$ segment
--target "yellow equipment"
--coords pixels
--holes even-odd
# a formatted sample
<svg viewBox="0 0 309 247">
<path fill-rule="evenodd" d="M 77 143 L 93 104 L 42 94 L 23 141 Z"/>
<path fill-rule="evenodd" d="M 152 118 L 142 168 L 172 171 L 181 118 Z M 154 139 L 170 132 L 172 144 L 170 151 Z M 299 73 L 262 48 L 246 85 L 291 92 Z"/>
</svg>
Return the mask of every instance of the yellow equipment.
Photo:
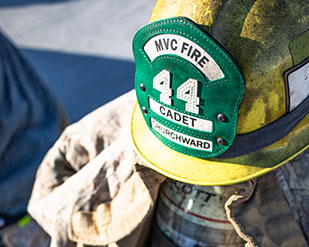
<svg viewBox="0 0 309 247">
<path fill-rule="evenodd" d="M 149 24 L 142 29 L 136 37 L 135 56 L 138 57 L 137 51 L 149 60 L 149 68 L 157 71 L 164 71 L 155 79 L 155 74 L 149 76 L 154 79 L 143 84 L 136 80 L 136 89 L 139 100 L 144 93 L 148 103 L 145 107 L 140 100 L 134 110 L 131 123 L 131 135 L 137 151 L 151 168 L 173 179 L 188 183 L 202 185 L 227 185 L 242 182 L 264 174 L 282 165 L 308 148 L 309 144 L 309 16 L 309 5 L 300 0 L 283 1 L 279 0 L 224 1 L 220 0 L 196 0 L 186 1 L 158 0 L 153 10 Z M 168 111 L 174 120 L 178 117 L 184 124 L 186 116 L 199 119 L 205 118 L 197 108 L 202 106 L 207 115 L 207 100 L 210 94 L 205 98 L 200 97 L 190 108 L 181 108 L 179 89 L 166 87 L 165 98 L 156 97 L 157 89 L 150 89 L 144 85 L 159 85 L 156 80 L 177 80 L 175 73 L 168 74 L 165 65 L 181 74 L 182 68 L 174 68 L 167 62 L 159 64 L 158 60 L 167 59 L 200 71 L 197 64 L 193 64 L 194 60 L 205 66 L 209 63 L 199 60 L 197 55 L 184 58 L 175 52 L 181 42 L 192 42 L 206 52 L 221 69 L 225 66 L 215 54 L 207 48 L 212 43 L 205 45 L 188 34 L 190 28 L 198 36 L 200 31 L 205 33 L 201 40 L 212 40 L 219 47 L 231 57 L 243 75 L 245 88 L 241 102 L 235 114 L 237 123 L 235 127 L 236 135 L 230 139 L 208 134 L 214 149 L 224 147 L 219 155 L 208 155 L 207 151 L 205 157 L 199 157 L 195 151 L 190 156 L 190 150 L 195 147 L 174 148 L 173 141 L 181 135 L 192 136 L 190 131 L 177 123 L 168 123 L 164 118 Z M 164 34 L 170 35 L 162 41 L 175 40 L 173 46 L 163 54 L 158 38 L 156 44 L 158 53 L 151 60 L 144 50 L 146 46 L 140 46 L 148 43 Z M 213 132 L 223 122 L 228 120 L 224 114 L 211 120 Z M 200 83 L 202 72 L 194 72 L 196 76 L 192 81 L 205 88 L 206 83 Z M 190 27 L 181 34 L 177 28 L 183 22 Z M 221 88 L 220 98 L 226 98 L 230 89 Z M 189 93 L 193 94 L 196 87 L 186 85 Z M 149 116 L 157 119 L 149 124 L 145 121 Z M 167 30 L 166 22 L 171 23 L 172 32 Z M 137 73 L 141 73 L 141 65 L 137 62 Z M 155 124 L 162 134 L 151 129 Z M 167 131 L 173 139 L 163 135 Z M 157 116 L 160 112 L 154 109 L 161 109 L 162 116 Z M 179 134 L 179 136 L 172 135 L 172 130 Z M 203 130 L 194 129 L 198 134 Z M 153 33 L 147 37 L 149 29 Z M 214 82 L 208 78 L 209 84 Z M 214 103 L 211 109 L 217 107 Z M 179 76 L 179 81 L 184 77 Z"/>
</svg>

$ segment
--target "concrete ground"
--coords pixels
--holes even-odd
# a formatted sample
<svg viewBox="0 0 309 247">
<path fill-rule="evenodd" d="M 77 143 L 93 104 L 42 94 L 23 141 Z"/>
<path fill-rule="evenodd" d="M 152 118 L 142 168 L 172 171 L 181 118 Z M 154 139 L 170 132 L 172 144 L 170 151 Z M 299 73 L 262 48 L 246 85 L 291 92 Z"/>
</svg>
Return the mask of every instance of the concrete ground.
<svg viewBox="0 0 309 247">
<path fill-rule="evenodd" d="M 134 33 L 142 26 L 147 23 L 155 0 L 49 0 L 0 0 L 0 27 L 22 51 L 40 75 L 47 86 L 58 99 L 67 113 L 70 121 L 74 122 L 101 105 L 126 92 L 134 87 L 134 72 L 135 68 L 131 46 Z"/>
</svg>

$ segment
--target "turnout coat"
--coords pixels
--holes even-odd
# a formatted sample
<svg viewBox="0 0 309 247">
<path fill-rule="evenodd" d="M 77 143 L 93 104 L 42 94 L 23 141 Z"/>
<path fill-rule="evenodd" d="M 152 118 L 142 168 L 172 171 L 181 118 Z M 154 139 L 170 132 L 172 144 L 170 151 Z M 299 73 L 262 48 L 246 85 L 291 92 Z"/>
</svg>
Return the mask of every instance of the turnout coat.
<svg viewBox="0 0 309 247">
<path fill-rule="evenodd" d="M 28 209 L 30 214 L 50 236 L 52 247 L 80 246 L 151 246 L 147 240 L 159 189 L 165 177 L 145 166 L 134 151 L 130 135 L 130 120 L 133 107 L 136 101 L 135 92 L 131 91 L 94 111 L 76 123 L 66 128 L 54 146 L 50 149 L 39 168 Z M 240 246 L 303 246 L 308 246 L 309 229 L 309 151 L 270 173 L 240 184 L 232 185 L 233 192 L 225 203 L 225 209 L 228 219 L 234 227 L 235 231 L 245 242 Z M 213 243 L 213 246 L 232 246 L 228 242 L 221 244 Z"/>
</svg>

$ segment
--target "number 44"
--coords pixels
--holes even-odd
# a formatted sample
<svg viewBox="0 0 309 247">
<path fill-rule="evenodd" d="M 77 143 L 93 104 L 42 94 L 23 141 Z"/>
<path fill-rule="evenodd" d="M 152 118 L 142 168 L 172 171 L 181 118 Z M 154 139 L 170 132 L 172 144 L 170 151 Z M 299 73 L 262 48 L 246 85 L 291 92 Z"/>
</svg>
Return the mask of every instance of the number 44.
<svg viewBox="0 0 309 247">
<path fill-rule="evenodd" d="M 200 100 L 198 96 L 197 97 L 198 89 L 198 81 L 194 79 L 190 78 L 178 87 L 177 90 L 176 97 L 181 100 L 186 101 L 185 108 L 186 111 L 197 114 L 199 113 L 199 109 L 198 104 L 199 106 Z M 171 105 L 172 105 L 172 101 L 171 96 L 172 96 L 171 81 L 171 77 L 170 72 L 166 70 L 163 70 L 153 78 L 153 88 L 161 92 L 160 97 L 160 101 L 166 104 Z"/>
</svg>

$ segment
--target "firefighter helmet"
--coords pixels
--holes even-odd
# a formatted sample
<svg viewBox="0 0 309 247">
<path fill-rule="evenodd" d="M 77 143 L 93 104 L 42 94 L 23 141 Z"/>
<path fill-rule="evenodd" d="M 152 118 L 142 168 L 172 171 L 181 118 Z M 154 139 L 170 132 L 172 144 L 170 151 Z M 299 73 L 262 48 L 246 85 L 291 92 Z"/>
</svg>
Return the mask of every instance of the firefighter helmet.
<svg viewBox="0 0 309 247">
<path fill-rule="evenodd" d="M 150 167 L 171 178 L 188 183 L 204 185 L 226 185 L 245 181 L 266 173 L 278 167 L 302 152 L 309 147 L 309 28 L 309 7 L 301 1 L 260 0 L 256 1 L 230 1 L 214 0 L 178 1 L 158 0 L 154 7 L 149 24 L 140 29 L 136 34 L 133 41 L 133 49 L 136 65 L 135 85 L 138 103 L 134 110 L 131 122 L 131 134 L 136 150 Z"/>
</svg>

